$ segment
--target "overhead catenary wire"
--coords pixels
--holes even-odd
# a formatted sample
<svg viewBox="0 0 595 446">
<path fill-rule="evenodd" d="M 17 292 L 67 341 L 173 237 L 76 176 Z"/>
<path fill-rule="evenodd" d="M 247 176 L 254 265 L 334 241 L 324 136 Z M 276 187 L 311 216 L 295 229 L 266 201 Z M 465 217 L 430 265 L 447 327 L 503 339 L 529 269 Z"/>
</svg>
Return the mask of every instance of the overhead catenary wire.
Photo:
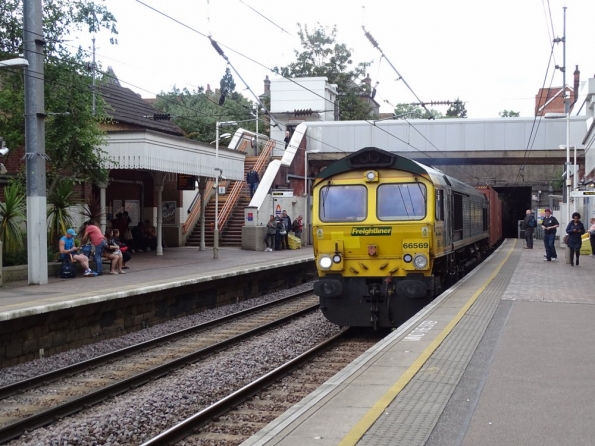
<svg viewBox="0 0 595 446">
<path fill-rule="evenodd" d="M 223 52 L 222 47 L 226 48 L 244 58 L 276 74 L 273 69 L 234 49 L 219 42 L 214 41 L 211 36 L 208 36 L 201 32 L 160 11 L 153 7 L 147 5 L 140 0 L 135 0 L 139 3 L 148 7 L 148 8 L 165 17 L 204 37 L 208 37 L 211 42 L 215 42 L 217 46 L 213 45 L 216 51 L 223 57 L 224 53 Z M 295 84 L 301 88 L 313 94 L 334 105 L 334 103 L 327 98 L 305 87 L 297 82 L 296 80 L 279 74 L 285 79 Z M 435 158 L 429 153 L 424 151 L 397 137 L 389 132 L 386 132 L 392 137 L 398 139 L 419 152 L 425 154 L 430 159 Z M 418 101 L 422 102 L 413 91 L 412 92 Z M 429 115 L 433 116 L 431 112 L 424 106 Z M 229 63 L 229 58 L 225 55 L 224 59 Z M 282 127 L 286 127 L 284 124 L 275 122 Z M 343 150 L 333 147 L 341 152 L 347 153 Z M 384 56 L 388 63 L 391 62 Z M 409 121 L 407 125 L 412 125 Z M 243 79 L 241 80 L 248 86 Z M 367 122 L 371 122 L 368 119 Z M 401 75 L 397 72 L 399 76 Z"/>
<path fill-rule="evenodd" d="M 138 2 L 147 7 L 158 13 L 163 15 L 169 19 L 199 34 L 204 37 L 209 37 L 202 33 L 186 25 L 180 21 L 173 18 L 164 14 L 163 13 L 139 0 L 137 0 Z M 429 153 L 425 152 L 422 150 L 415 147 L 407 142 L 404 141 L 395 136 L 397 135 L 393 135 L 389 132 L 388 132 L 390 136 L 405 143 L 409 146 L 421 153 L 427 154 L 426 155 L 430 158 L 435 158 Z M 253 62 L 270 70 L 271 69 L 262 64 L 239 52 L 238 52 L 231 48 L 224 46 L 226 45 L 220 45 L 229 49 L 235 53 Z M 147 90 L 137 87 L 133 84 L 124 80 L 120 80 L 126 84 L 147 92 L 153 94 Z M 287 79 L 293 82 L 298 85 L 302 88 L 304 88 L 304 87 L 294 80 L 286 77 L 284 76 L 286 80 Z M 344 151 L 329 144 L 325 144 L 326 146 L 334 148 L 334 149 L 339 151 L 344 152 Z M 215 119 L 217 118 L 210 115 L 206 115 L 202 114 L 206 117 L 212 117 Z M 415 127 L 414 126 L 411 122 L 407 121 L 409 126 Z M 198 111 L 193 109 L 189 107 L 185 107 L 196 112 Z M 322 98 L 324 97 L 319 95 L 317 95 Z M 312 91 L 308 89 L 307 89 L 305 90 Z M 417 129 L 415 130 L 419 132 Z M 235 68 L 234 71 L 236 71 Z"/>
<path fill-rule="evenodd" d="M 366 30 L 364 26 L 361 27 L 364 31 L 365 35 L 368 39 L 374 48 L 378 49 L 382 56 L 387 62 L 399 77 L 399 81 L 400 79 L 410 91 L 414 95 L 417 100 L 431 117 L 433 118 L 433 115 L 430 110 L 426 107 L 424 102 L 420 99 L 403 77 L 392 63 L 388 57 L 387 57 L 379 46 L 378 42 L 374 39 L 372 35 Z"/>
</svg>

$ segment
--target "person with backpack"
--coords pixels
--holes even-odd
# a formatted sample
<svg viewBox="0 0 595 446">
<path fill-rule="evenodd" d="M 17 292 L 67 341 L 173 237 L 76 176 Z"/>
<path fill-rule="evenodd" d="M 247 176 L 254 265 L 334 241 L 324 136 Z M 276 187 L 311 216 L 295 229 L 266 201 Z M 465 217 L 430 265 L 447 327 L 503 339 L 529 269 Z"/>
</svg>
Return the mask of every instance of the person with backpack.
<svg viewBox="0 0 595 446">
<path fill-rule="evenodd" d="M 525 232 L 526 245 L 523 249 L 533 249 L 534 231 L 537 225 L 537 222 L 534 214 L 531 209 L 526 210 L 526 215 L 523 222 L 522 228 Z"/>
<path fill-rule="evenodd" d="M 59 242 L 60 258 L 63 263 L 63 271 L 60 275 L 64 278 L 74 277 L 75 273 L 73 261 L 80 263 L 84 270 L 84 277 L 94 277 L 94 274 L 89 267 L 89 261 L 86 255 L 81 254 L 77 254 L 77 249 L 74 238 L 76 236 L 76 232 L 72 229 L 68 229 L 63 237 L 60 238 Z M 70 268 L 72 271 L 68 272 Z"/>
</svg>

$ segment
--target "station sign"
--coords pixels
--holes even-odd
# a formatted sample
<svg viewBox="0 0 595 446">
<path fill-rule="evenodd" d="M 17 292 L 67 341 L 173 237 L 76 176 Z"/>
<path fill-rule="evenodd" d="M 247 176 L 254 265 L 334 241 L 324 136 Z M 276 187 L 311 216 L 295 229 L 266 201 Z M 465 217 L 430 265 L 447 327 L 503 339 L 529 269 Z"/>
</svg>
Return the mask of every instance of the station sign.
<svg viewBox="0 0 595 446">
<path fill-rule="evenodd" d="M 573 197 L 588 197 L 595 196 L 595 191 L 571 191 L 570 196 Z"/>
<path fill-rule="evenodd" d="M 277 198 L 293 198 L 294 196 L 293 190 L 283 190 L 281 191 L 275 190 L 271 192 L 272 197 Z"/>
</svg>

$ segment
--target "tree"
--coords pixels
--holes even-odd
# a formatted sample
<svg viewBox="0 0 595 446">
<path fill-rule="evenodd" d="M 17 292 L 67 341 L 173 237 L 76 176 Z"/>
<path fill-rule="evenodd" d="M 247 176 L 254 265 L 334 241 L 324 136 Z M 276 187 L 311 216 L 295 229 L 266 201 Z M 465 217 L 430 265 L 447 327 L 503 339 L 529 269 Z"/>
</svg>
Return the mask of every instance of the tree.
<svg viewBox="0 0 595 446">
<path fill-rule="evenodd" d="M 465 107 L 465 103 L 458 98 L 449 106 L 449 108 L 446 113 L 446 118 L 467 118 L 467 112 Z"/>
<path fill-rule="evenodd" d="M 432 119 L 432 117 L 435 119 L 439 119 L 444 117 L 444 115 L 436 110 L 430 108 L 430 114 L 423 108 L 419 105 L 414 105 L 406 103 L 398 103 L 394 110 L 396 117 L 395 119 Z"/>
<path fill-rule="evenodd" d="M 80 48 L 73 50 L 67 38 L 74 31 L 86 29 L 92 33 L 104 28 L 117 35 L 114 16 L 104 7 L 87 0 L 45 0 L 43 4 L 44 38 L 46 44 L 44 50 L 45 78 L 45 110 L 58 115 L 48 117 L 46 121 L 46 153 L 51 161 L 47 163 L 48 190 L 50 194 L 61 176 L 67 175 L 81 181 L 99 182 L 106 179 L 107 171 L 102 168 L 103 153 L 100 149 L 104 136 L 98 127 L 98 120 L 102 119 L 101 106 L 96 118 L 92 113 L 91 75 L 86 71 L 88 55 Z M 3 70 L 0 74 L 0 85 L 9 87 L 0 89 L 0 134 L 6 139 L 9 146 L 18 147 L 24 145 L 24 79 L 22 70 Z M 0 4 L 0 49 L 0 60 L 14 58 L 23 52 L 23 17 L 22 0 L 6 0 Z"/>
<path fill-rule="evenodd" d="M 248 121 L 238 124 L 243 128 L 254 131 L 256 126 L 256 117 L 252 114 L 253 103 L 235 91 L 224 101 L 223 105 L 219 105 L 220 92 L 205 91 L 203 87 L 192 91 L 185 88 L 181 90 L 174 86 L 170 92 L 161 92 L 158 96 L 154 106 L 158 110 L 172 115 L 174 122 L 184 131 L 187 138 L 207 143 L 214 141 L 216 133 L 216 122 L 229 121 Z M 259 114 L 259 132 L 264 134 L 266 130 L 262 119 L 263 117 Z M 228 74 L 232 82 L 231 74 Z"/>
<path fill-rule="evenodd" d="M 367 69 L 372 63 L 364 62 L 354 65 L 352 58 L 352 51 L 344 44 L 336 43 L 336 26 L 329 30 L 318 23 L 313 32 L 309 32 L 307 25 L 298 24 L 298 31 L 303 51 L 294 50 L 296 61 L 285 67 L 276 67 L 272 70 L 285 77 L 327 77 L 329 83 L 337 85 L 339 99 L 341 119 L 345 120 L 368 119 L 372 117 L 368 103 L 362 100 L 362 96 L 369 97 L 370 93 L 370 85 L 362 81 L 366 76 Z M 335 105 L 328 103 L 326 109 L 332 109 Z"/>
<path fill-rule="evenodd" d="M 505 109 L 499 113 L 499 116 L 503 118 L 510 117 L 520 117 L 520 112 L 516 112 L 511 110 L 507 110 Z"/>
</svg>

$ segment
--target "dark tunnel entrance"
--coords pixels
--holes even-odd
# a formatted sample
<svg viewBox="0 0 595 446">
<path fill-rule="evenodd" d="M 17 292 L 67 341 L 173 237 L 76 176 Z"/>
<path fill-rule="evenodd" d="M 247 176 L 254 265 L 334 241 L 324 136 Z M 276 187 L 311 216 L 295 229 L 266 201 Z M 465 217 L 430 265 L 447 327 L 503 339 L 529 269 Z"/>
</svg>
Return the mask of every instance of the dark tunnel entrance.
<svg viewBox="0 0 595 446">
<path fill-rule="evenodd" d="M 524 219 L 526 210 L 532 208 L 532 190 L 531 186 L 525 186 L 523 187 L 494 187 L 494 190 L 499 193 L 500 198 L 503 203 L 502 221 L 503 237 L 508 238 L 518 238 L 518 221 Z"/>
</svg>

